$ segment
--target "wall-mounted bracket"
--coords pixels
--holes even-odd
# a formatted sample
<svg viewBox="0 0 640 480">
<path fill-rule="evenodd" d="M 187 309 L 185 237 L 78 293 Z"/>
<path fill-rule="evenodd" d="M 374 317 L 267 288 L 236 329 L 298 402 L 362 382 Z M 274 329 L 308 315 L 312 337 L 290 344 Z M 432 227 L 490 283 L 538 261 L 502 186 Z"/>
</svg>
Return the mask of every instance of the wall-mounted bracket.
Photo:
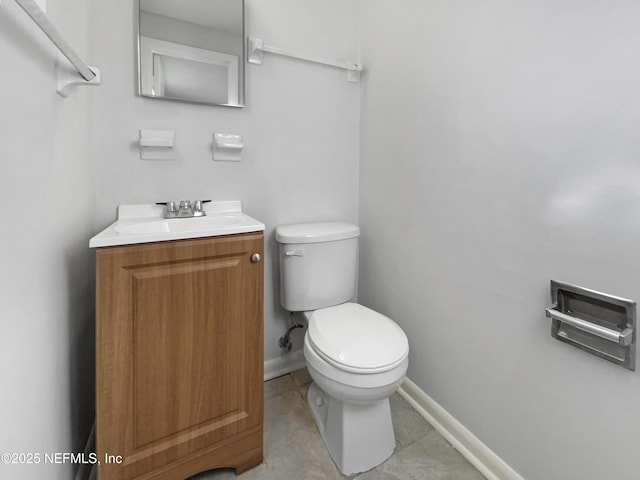
<svg viewBox="0 0 640 480">
<path fill-rule="evenodd" d="M 213 157 L 214 161 L 240 161 L 242 152 L 244 148 L 244 144 L 242 135 L 237 134 L 217 133 L 213 133 Z"/>
<path fill-rule="evenodd" d="M 176 158 L 175 145 L 175 131 L 168 131 L 141 129 L 139 133 L 140 158 L 146 160 L 173 160 Z"/>
<path fill-rule="evenodd" d="M 56 64 L 57 86 L 57 93 L 64 98 L 68 98 L 76 87 L 81 86 L 97 86 L 101 84 L 101 72 L 97 67 L 89 66 L 90 70 L 96 75 L 90 80 L 86 80 L 74 70 L 67 68 L 58 61 Z"/>
</svg>

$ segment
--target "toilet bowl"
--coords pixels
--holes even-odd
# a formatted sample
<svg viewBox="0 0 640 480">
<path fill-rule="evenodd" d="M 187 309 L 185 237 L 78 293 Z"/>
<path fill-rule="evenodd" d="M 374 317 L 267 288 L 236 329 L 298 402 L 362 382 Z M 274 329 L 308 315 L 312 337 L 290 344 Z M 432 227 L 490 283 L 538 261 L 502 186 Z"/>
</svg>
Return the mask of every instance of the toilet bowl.
<svg viewBox="0 0 640 480">
<path fill-rule="evenodd" d="M 304 354 L 308 370 L 314 382 L 310 388 L 307 397 L 317 427 L 332 458 L 342 473 L 349 475 L 374 468 L 388 458 L 394 451 L 395 441 L 388 398 L 401 384 L 408 366 L 408 344 L 403 331 L 388 318 L 357 304 L 348 303 L 337 306 L 306 313 L 309 324 L 304 343 Z M 377 321 L 377 328 L 369 328 L 356 337 L 351 330 L 355 330 L 373 316 Z M 333 333 L 327 323 L 350 325 L 346 332 Z M 380 349 L 381 344 L 386 344 L 386 348 Z"/>
<path fill-rule="evenodd" d="M 313 382 L 307 395 L 313 418 L 330 455 L 343 475 L 350 475 L 374 468 L 388 458 L 394 452 L 395 440 L 388 398 L 402 383 L 408 366 L 408 340 L 401 328 L 389 318 L 364 306 L 349 301 L 354 295 L 359 227 L 344 222 L 292 225 L 276 228 L 276 239 L 280 245 L 281 302 L 284 308 L 293 312 L 302 312 L 308 323 L 308 328 L 304 342 L 304 357 Z"/>
</svg>

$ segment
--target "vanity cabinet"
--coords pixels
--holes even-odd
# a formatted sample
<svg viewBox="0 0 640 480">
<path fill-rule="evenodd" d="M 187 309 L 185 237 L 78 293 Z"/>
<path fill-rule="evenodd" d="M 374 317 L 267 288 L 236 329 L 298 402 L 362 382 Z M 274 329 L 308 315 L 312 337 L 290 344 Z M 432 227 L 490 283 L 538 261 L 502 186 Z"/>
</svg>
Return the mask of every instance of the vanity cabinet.
<svg viewBox="0 0 640 480">
<path fill-rule="evenodd" d="M 96 441 L 99 480 L 181 480 L 210 468 L 230 467 L 239 473 L 262 462 L 263 444 L 263 232 L 253 232 L 224 236 L 99 248 L 96 252 L 97 277 L 96 320 Z"/>
</svg>

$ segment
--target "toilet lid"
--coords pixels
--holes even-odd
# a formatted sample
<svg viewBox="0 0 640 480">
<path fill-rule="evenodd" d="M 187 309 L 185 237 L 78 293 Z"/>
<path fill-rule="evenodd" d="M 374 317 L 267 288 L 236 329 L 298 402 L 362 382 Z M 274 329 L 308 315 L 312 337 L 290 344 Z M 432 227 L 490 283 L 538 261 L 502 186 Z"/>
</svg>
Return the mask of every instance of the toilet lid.
<svg viewBox="0 0 640 480">
<path fill-rule="evenodd" d="M 337 366 L 352 371 L 372 370 L 377 372 L 391 369 L 404 360 L 408 353 L 408 340 L 402 329 L 389 318 L 362 305 L 351 303 L 339 305 L 314 311 L 309 322 L 308 335 L 311 344 L 318 354 Z"/>
</svg>

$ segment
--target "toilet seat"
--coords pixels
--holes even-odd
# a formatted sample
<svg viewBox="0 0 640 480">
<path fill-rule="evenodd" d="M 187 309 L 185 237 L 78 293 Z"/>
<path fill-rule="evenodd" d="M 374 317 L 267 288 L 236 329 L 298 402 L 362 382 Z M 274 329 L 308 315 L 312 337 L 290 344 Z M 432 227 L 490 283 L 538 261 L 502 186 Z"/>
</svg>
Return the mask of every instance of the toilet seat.
<svg viewBox="0 0 640 480">
<path fill-rule="evenodd" d="M 340 370 L 354 373 L 371 374 L 386 372 L 395 369 L 405 361 L 408 355 L 408 341 L 406 335 L 398 325 L 387 317 L 364 306 L 352 302 L 321 309 L 312 312 L 307 333 L 310 346 L 324 360 Z"/>
</svg>

